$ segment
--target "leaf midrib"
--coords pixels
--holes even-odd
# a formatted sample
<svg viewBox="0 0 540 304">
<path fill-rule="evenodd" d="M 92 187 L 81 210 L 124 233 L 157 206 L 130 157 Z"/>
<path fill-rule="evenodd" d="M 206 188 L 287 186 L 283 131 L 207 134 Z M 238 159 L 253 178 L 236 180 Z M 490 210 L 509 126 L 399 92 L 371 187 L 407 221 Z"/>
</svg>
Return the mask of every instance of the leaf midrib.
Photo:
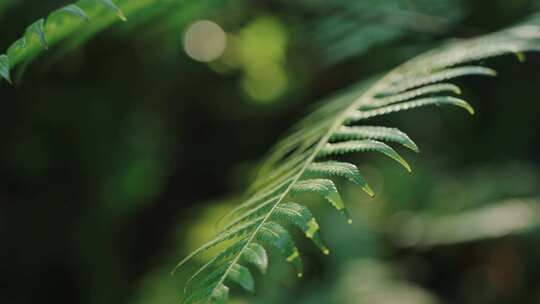
<svg viewBox="0 0 540 304">
<path fill-rule="evenodd" d="M 341 113 L 334 123 L 320 140 L 307 160 L 288 187 L 283 192 L 283 193 L 261 222 L 250 235 L 246 243 L 233 259 L 231 264 L 224 273 L 216 285 L 212 290 L 208 299 L 204 302 L 207 303 L 211 296 L 220 285 L 224 283 L 233 266 L 238 262 L 249 244 L 251 244 L 263 226 L 270 218 L 276 209 L 291 189 L 298 181 L 304 173 L 308 166 L 313 162 L 320 151 L 328 141 L 337 128 L 344 124 L 349 113 L 357 109 L 365 102 L 369 101 L 376 94 L 373 94 L 386 85 L 387 80 L 391 78 L 402 65 L 401 65 L 392 70 L 380 79 L 355 101 Z"/>
</svg>

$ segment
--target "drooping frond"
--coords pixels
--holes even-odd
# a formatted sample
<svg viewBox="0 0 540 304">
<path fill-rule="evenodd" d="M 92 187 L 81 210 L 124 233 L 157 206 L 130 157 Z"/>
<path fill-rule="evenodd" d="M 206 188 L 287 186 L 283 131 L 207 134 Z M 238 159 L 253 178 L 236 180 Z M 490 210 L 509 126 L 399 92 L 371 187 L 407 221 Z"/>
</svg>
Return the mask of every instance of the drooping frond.
<svg viewBox="0 0 540 304">
<path fill-rule="evenodd" d="M 40 19 L 29 25 L 21 38 L 16 41 L 7 49 L 6 53 L 0 56 L 0 75 L 9 82 L 11 82 L 10 70 L 17 65 L 29 60 L 36 56 L 40 51 L 48 49 L 50 44 L 55 44 L 72 33 L 80 29 L 97 18 L 105 19 L 109 17 L 103 11 L 107 11 L 111 14 L 124 21 L 127 19 L 121 9 L 111 0 L 81 0 L 74 4 L 70 4 L 54 11 L 45 19 Z"/>
<path fill-rule="evenodd" d="M 390 144 L 396 144 L 418 152 L 418 146 L 403 132 L 394 128 L 376 125 L 371 119 L 376 117 L 432 105 L 451 105 L 463 108 L 472 114 L 474 109 L 464 100 L 456 96 L 461 90 L 450 82 L 458 77 L 474 75 L 494 76 L 495 72 L 488 68 L 470 64 L 479 60 L 508 53 L 540 50 L 540 20 L 532 19 L 528 22 L 506 30 L 474 39 L 451 43 L 416 57 L 391 71 L 378 80 L 357 86 L 327 103 L 297 124 L 286 138 L 276 145 L 268 159 L 262 165 L 260 173 L 248 191 L 247 199 L 237 207 L 227 216 L 228 222 L 214 238 L 179 263 L 180 265 L 224 240 L 235 240 L 226 249 L 206 263 L 193 277 L 199 283 L 191 285 L 183 303 L 225 303 L 228 297 L 228 282 L 236 283 L 248 290 L 253 290 L 253 278 L 247 266 L 253 265 L 264 272 L 267 266 L 266 246 L 276 247 L 286 260 L 294 266 L 299 276 L 303 275 L 299 251 L 286 227 L 293 226 L 299 229 L 325 253 L 330 253 L 322 240 L 319 225 L 308 208 L 298 201 L 303 193 L 316 193 L 326 200 L 337 210 L 347 215 L 345 206 L 334 183 L 335 178 L 343 178 L 356 184 L 370 196 L 375 195 L 356 165 L 334 159 L 340 155 L 355 153 L 379 153 L 397 162 L 410 171 L 410 166 L 405 160 Z"/>
<path fill-rule="evenodd" d="M 58 44 L 62 42 L 68 50 L 78 46 L 93 36 L 119 21 L 125 21 L 130 17 L 130 26 L 133 27 L 152 18 L 156 18 L 160 16 L 170 16 L 176 23 L 185 22 L 186 17 L 180 18 L 172 13 L 188 9 L 194 13 L 205 8 L 219 5 L 218 1 L 208 1 L 204 2 L 148 0 L 80 0 L 74 3 L 64 6 L 52 12 L 45 18 L 39 19 L 27 27 L 22 36 L 8 47 L 4 54 L 0 54 L 0 78 L 12 83 L 13 70 L 18 66 L 23 66 L 34 59 L 51 46 Z"/>
</svg>

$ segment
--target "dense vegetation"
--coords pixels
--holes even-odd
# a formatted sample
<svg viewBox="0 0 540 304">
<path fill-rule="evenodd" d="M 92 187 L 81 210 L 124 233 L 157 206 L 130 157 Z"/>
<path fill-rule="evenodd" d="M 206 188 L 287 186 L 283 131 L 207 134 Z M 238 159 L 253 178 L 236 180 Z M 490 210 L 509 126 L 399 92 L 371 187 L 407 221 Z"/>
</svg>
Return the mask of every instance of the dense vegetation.
<svg viewBox="0 0 540 304">
<path fill-rule="evenodd" d="M 46 4 L 29 7 L 8 1 L 0 7 L 0 20 L 11 25 L 28 22 L 22 37 L 13 30 L 0 38 L 8 47 L 0 59 L 0 75 L 7 81 L 0 93 L 7 106 L 2 116 L 4 147 L 2 162 L 5 234 L 8 246 L 4 253 L 7 293 L 0 296 L 1 301 L 24 303 L 47 296 L 56 301 L 107 302 L 172 302 L 185 288 L 184 303 L 221 303 L 231 301 L 265 303 L 365 303 L 398 301 L 406 303 L 471 302 L 479 303 L 532 302 L 540 298 L 536 290 L 538 256 L 535 251 L 538 219 L 538 162 L 534 152 L 538 145 L 534 101 L 537 54 L 540 44 L 540 23 L 533 13 L 536 2 L 494 3 L 492 15 L 486 16 L 483 2 L 433 1 L 337 1 L 331 4 L 317 1 L 251 3 L 211 1 L 128 1 L 86 0 L 55 9 Z M 478 115 L 470 120 L 456 112 L 444 110 L 391 114 L 432 105 L 453 105 L 475 112 L 465 99 L 472 100 Z M 227 42 L 222 54 L 207 60 L 210 53 L 196 53 L 199 41 L 216 43 L 213 34 Z M 400 155 L 397 145 L 419 152 L 416 142 L 400 130 L 410 130 L 425 153 L 411 165 Z M 409 177 L 367 152 L 380 152 L 414 173 Z M 290 125 L 295 125 L 259 166 L 255 165 L 263 152 Z M 294 226 L 320 249 L 322 256 L 303 244 Z M 279 256 L 293 265 L 300 281 L 293 282 Z M 322 100 L 311 114 L 295 123 L 311 101 Z M 347 217 L 342 222 L 318 201 L 324 201 Z M 255 281 L 259 282 L 255 296 L 229 291 L 230 286 L 255 291 Z M 501 72 L 501 77 L 481 81 L 461 76 L 495 76 L 494 67 Z M 177 265 L 175 277 L 167 275 L 183 252 L 186 258 Z M 192 258 L 207 252 L 201 268 Z M 191 35 L 204 25 L 202 41 Z M 252 273 L 252 266 L 269 275 L 260 278 Z M 57 292 L 56 285 L 70 286 L 68 292 Z M 43 20 L 31 14 L 52 11 Z M 18 273 L 17 269 L 29 269 L 30 279 Z M 200 202 L 225 196 L 230 197 L 206 204 Z M 365 196 L 344 180 L 360 187 Z"/>
</svg>

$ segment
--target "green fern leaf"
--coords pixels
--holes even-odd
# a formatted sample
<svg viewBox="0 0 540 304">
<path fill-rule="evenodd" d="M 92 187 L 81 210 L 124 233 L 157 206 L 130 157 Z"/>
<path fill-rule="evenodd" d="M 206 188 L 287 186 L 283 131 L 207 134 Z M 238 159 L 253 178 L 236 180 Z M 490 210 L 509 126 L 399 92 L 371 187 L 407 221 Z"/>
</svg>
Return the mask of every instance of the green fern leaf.
<svg viewBox="0 0 540 304">
<path fill-rule="evenodd" d="M 254 280 L 250 271 L 245 267 L 238 264 L 234 264 L 231 269 L 228 278 L 229 279 L 234 282 L 238 284 L 248 291 L 254 292 L 255 290 L 255 285 Z"/>
<path fill-rule="evenodd" d="M 398 129 L 392 128 L 373 126 L 342 126 L 332 135 L 331 140 L 338 141 L 369 139 L 398 143 L 416 152 L 420 152 L 418 146 L 404 133 Z"/>
<path fill-rule="evenodd" d="M 72 16 L 77 17 L 85 21 L 89 21 L 90 20 L 89 16 L 85 13 L 85 11 L 75 4 L 71 4 L 59 9 L 57 13 L 66 13 Z"/>
<path fill-rule="evenodd" d="M 214 290 L 213 289 L 212 295 L 210 301 L 212 303 L 219 304 L 223 304 L 227 303 L 228 300 L 229 302 L 229 287 L 228 287 L 224 285 L 220 285 L 219 287 Z"/>
<path fill-rule="evenodd" d="M 350 114 L 347 119 L 347 123 L 352 123 L 371 118 L 396 112 L 400 112 L 430 105 L 453 105 L 467 110 L 470 114 L 474 114 L 474 110 L 470 104 L 465 101 L 461 99 L 449 96 L 440 96 L 438 97 L 424 98 L 392 105 L 372 110 L 362 111 L 358 110 L 351 113 Z"/>
<path fill-rule="evenodd" d="M 280 204 L 274 213 L 272 217 L 273 220 L 277 220 L 285 222 L 290 222 L 302 230 L 308 239 L 311 239 L 315 244 L 325 255 L 329 255 L 329 250 L 323 242 L 319 233 L 320 226 L 307 207 L 291 202 L 288 203 Z"/>
<path fill-rule="evenodd" d="M 354 164 L 344 162 L 330 161 L 324 162 L 314 162 L 309 165 L 305 170 L 304 177 L 332 177 L 336 176 L 345 178 L 358 185 L 362 188 L 362 190 L 372 197 L 375 195 L 373 191 L 364 178 L 358 169 Z"/>
<path fill-rule="evenodd" d="M 242 256 L 241 261 L 247 264 L 251 264 L 258 268 L 261 273 L 264 274 L 266 273 L 268 265 L 268 257 L 266 251 L 263 246 L 257 243 L 250 243 L 246 248 Z"/>
<path fill-rule="evenodd" d="M 339 211 L 343 213 L 347 218 L 350 223 L 351 219 L 348 212 L 345 207 L 340 195 L 335 185 L 332 180 L 326 179 L 310 179 L 308 180 L 303 180 L 298 182 L 292 187 L 291 192 L 292 195 L 304 193 L 314 193 L 319 194 L 329 202 L 333 206 Z"/>
<path fill-rule="evenodd" d="M 113 1 L 109 0 L 95 0 L 97 1 L 103 5 L 108 9 L 118 16 L 119 19 L 125 22 L 127 19 L 126 17 L 120 8 L 113 3 Z"/>
<path fill-rule="evenodd" d="M 212 268 L 219 267 L 221 262 L 226 261 L 229 257 L 233 256 L 239 252 L 246 244 L 246 240 L 241 240 L 234 243 L 204 264 L 202 267 L 189 278 L 185 285 L 184 292 L 186 292 L 190 285 L 190 283 L 198 277 L 207 270 Z"/>
<path fill-rule="evenodd" d="M 267 270 L 267 256 L 263 245 L 275 246 L 297 270 L 298 274 L 302 276 L 302 266 L 299 253 L 288 231 L 278 223 L 290 223 L 298 227 L 321 248 L 326 248 L 320 240 L 320 228 L 309 210 L 300 203 L 290 203 L 292 194 L 306 192 L 319 193 L 339 209 L 345 209 L 332 179 L 336 177 L 344 178 L 357 184 L 372 197 L 373 192 L 355 164 L 335 161 L 334 157 L 347 153 L 379 152 L 396 161 L 410 171 L 410 166 L 398 153 L 384 142 L 397 143 L 416 151 L 418 146 L 404 133 L 394 128 L 364 124 L 367 120 L 379 116 L 432 105 L 451 105 L 463 108 L 473 113 L 472 107 L 465 101 L 452 95 L 460 93 L 459 87 L 447 82 L 458 77 L 473 75 L 494 76 L 496 71 L 484 67 L 464 64 L 503 54 L 540 50 L 540 17 L 512 28 L 478 38 L 446 44 L 439 48 L 420 55 L 399 66 L 379 79 L 365 82 L 332 99 L 295 125 L 287 137 L 277 144 L 261 167 L 260 171 L 249 190 L 246 199 L 226 216 L 228 222 L 212 240 L 181 261 L 179 265 L 232 235 L 236 241 L 202 267 L 208 273 L 198 286 L 193 288 L 185 303 L 220 303 L 228 294 L 225 283 L 240 263 L 256 265 L 260 270 Z M 247 289 L 251 288 L 251 278 L 247 277 L 242 281 Z"/>
<path fill-rule="evenodd" d="M 243 236 L 249 233 L 251 228 L 256 227 L 262 220 L 262 218 L 258 218 L 248 222 L 240 226 L 229 229 L 217 235 L 217 236 L 200 247 L 183 260 L 179 262 L 173 271 L 173 274 L 176 269 L 182 266 L 186 262 L 190 259 L 198 255 L 219 244 L 229 240 Z"/>
<path fill-rule="evenodd" d="M 101 14 L 100 8 L 104 8 L 112 12 L 122 19 L 126 19 L 120 9 L 110 0 L 83 0 L 73 4 L 65 6 L 51 13 L 47 19 L 40 19 L 28 26 L 23 37 L 14 42 L 3 56 L 7 56 L 10 63 L 8 71 L 20 63 L 27 62 L 38 55 L 43 50 L 47 50 L 50 44 L 55 44 L 68 35 L 81 29 L 90 20 L 89 16 L 96 17 Z M 9 81 L 7 77 L 3 74 L 3 78 Z"/>
<path fill-rule="evenodd" d="M 0 55 L 0 76 L 6 80 L 7 82 L 11 83 L 10 68 L 10 66 L 9 57 L 5 55 Z"/>
<path fill-rule="evenodd" d="M 30 36 L 34 35 L 37 37 L 40 44 L 43 49 L 48 49 L 48 45 L 44 32 L 44 19 L 40 19 L 29 26 L 27 30 L 27 37 Z"/>
<path fill-rule="evenodd" d="M 395 94 L 403 92 L 413 88 L 419 87 L 464 76 L 476 75 L 485 76 L 496 76 L 496 71 L 488 68 L 477 66 L 463 66 L 465 67 L 450 68 L 439 71 L 404 81 L 401 80 L 396 83 L 391 85 L 386 89 L 381 92 L 381 94 Z"/>
<path fill-rule="evenodd" d="M 219 304 L 223 304 L 227 303 L 229 296 L 229 289 L 228 287 L 224 285 L 220 285 L 217 289 L 213 290 L 213 292 L 211 296 L 211 303 Z"/>
<path fill-rule="evenodd" d="M 228 287 L 219 281 L 220 277 L 227 276 L 230 271 L 231 265 L 232 264 L 228 263 L 223 265 L 216 269 L 212 272 L 202 281 L 200 283 L 195 290 L 189 295 L 181 302 L 185 304 L 192 303 L 199 303 L 203 300 L 210 301 L 210 303 L 226 303 L 218 301 L 228 300 Z"/>
<path fill-rule="evenodd" d="M 355 152 L 378 152 L 383 154 L 389 157 L 397 162 L 403 166 L 406 170 L 410 172 L 411 168 L 409 164 L 393 149 L 389 146 L 381 142 L 373 140 L 351 140 L 351 141 L 336 143 L 327 143 L 320 151 L 318 155 L 320 157 L 324 157 L 347 154 Z"/>
<path fill-rule="evenodd" d="M 206 13 L 221 8 L 222 2 L 216 1 L 174 1 L 152 0 L 80 0 L 76 2 L 52 11 L 47 18 L 41 19 L 29 26 L 30 31 L 26 31 L 23 36 L 11 44 L 3 55 L 9 57 L 8 73 L 13 74 L 12 70 L 30 62 L 39 56 L 45 50 L 44 46 L 51 47 L 63 41 L 62 52 L 72 50 L 98 33 L 114 24 L 119 20 L 126 21 L 126 15 L 134 15 L 135 18 L 130 18 L 130 26 L 124 26 L 131 30 L 142 23 L 153 18 L 169 18 L 168 23 L 181 26 L 198 14 Z M 185 9 L 189 10 L 191 14 L 173 14 Z M 2 78 L 8 80 L 4 72 Z"/>
<path fill-rule="evenodd" d="M 298 277 L 302 277 L 303 273 L 303 266 L 300 258 L 299 251 L 296 246 L 291 236 L 287 230 L 282 226 L 274 222 L 268 221 L 261 226 L 260 232 L 257 235 L 257 239 L 262 242 L 264 242 L 278 249 L 288 262 L 292 264 L 296 270 Z"/>
<path fill-rule="evenodd" d="M 449 83 L 442 83 L 440 84 L 428 85 L 421 87 L 417 89 L 414 89 L 386 97 L 378 98 L 368 105 L 367 105 L 361 109 L 367 109 L 380 107 L 400 102 L 405 101 L 419 97 L 430 94 L 434 94 L 448 92 L 448 93 L 461 94 L 461 91 L 459 87 L 453 84 Z"/>
</svg>

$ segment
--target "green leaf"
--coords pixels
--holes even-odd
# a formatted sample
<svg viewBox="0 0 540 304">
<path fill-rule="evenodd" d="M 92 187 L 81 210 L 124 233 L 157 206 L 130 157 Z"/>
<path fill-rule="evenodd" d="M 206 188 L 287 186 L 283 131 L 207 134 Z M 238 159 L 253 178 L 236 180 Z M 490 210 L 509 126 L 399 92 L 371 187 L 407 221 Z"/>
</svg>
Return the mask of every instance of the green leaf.
<svg viewBox="0 0 540 304">
<path fill-rule="evenodd" d="M 411 172 L 411 168 L 407 162 L 393 149 L 389 146 L 381 142 L 373 140 L 360 140 L 356 141 L 351 141 L 343 142 L 332 144 L 328 142 L 321 151 L 318 156 L 323 157 L 346 154 L 356 152 L 378 152 L 383 154 L 398 162 L 400 164 L 408 171 Z"/>
<path fill-rule="evenodd" d="M 210 300 L 215 291 L 220 289 L 223 284 L 221 278 L 226 275 L 231 265 L 229 262 L 220 266 L 206 276 L 206 278 L 198 284 L 194 290 L 190 292 L 188 296 L 183 299 L 182 303 L 186 304 L 197 303 L 204 299 L 208 299 Z"/>
<path fill-rule="evenodd" d="M 27 37 L 32 37 L 30 36 L 34 35 L 38 38 L 39 42 L 43 49 L 48 49 L 48 44 L 45 36 L 44 29 L 44 19 L 40 19 L 32 24 L 27 28 Z"/>
<path fill-rule="evenodd" d="M 277 220 L 285 222 L 289 222 L 296 226 L 303 231 L 307 238 L 312 240 L 315 244 L 325 255 L 329 255 L 329 250 L 323 242 L 319 232 L 319 225 L 308 208 L 299 204 L 291 202 L 283 203 L 278 206 L 272 217 L 273 220 Z"/>
<path fill-rule="evenodd" d="M 85 21 L 89 21 L 90 19 L 88 15 L 78 6 L 74 4 L 70 4 L 60 9 L 59 12 L 62 12 L 70 14 L 69 15 L 77 17 Z"/>
<path fill-rule="evenodd" d="M 305 178 L 318 177 L 326 177 L 335 176 L 345 178 L 350 181 L 360 186 L 364 192 L 366 192 L 369 196 L 373 197 L 374 193 L 370 186 L 367 183 L 362 175 L 354 164 L 344 162 L 332 161 L 327 161 L 325 162 L 315 162 L 310 164 L 306 169 L 304 175 Z"/>
<path fill-rule="evenodd" d="M 12 83 L 10 75 L 10 66 L 9 57 L 5 55 L 0 55 L 0 76 L 10 83 Z"/>
<path fill-rule="evenodd" d="M 309 179 L 307 180 L 303 180 L 298 182 L 292 187 L 291 192 L 294 196 L 296 194 L 309 193 L 313 193 L 321 195 L 325 199 L 333 206 L 339 211 L 343 213 L 347 218 L 349 223 L 352 221 L 347 210 L 335 185 L 332 180 L 326 179 Z"/>
<path fill-rule="evenodd" d="M 266 251 L 263 246 L 257 243 L 250 243 L 246 248 L 241 258 L 245 264 L 251 264 L 258 268 L 261 273 L 264 274 L 266 273 L 268 265 L 268 257 Z"/>
<path fill-rule="evenodd" d="M 405 102 L 380 108 L 372 110 L 362 111 L 356 111 L 350 114 L 347 121 L 348 123 L 352 123 L 382 115 L 386 115 L 391 113 L 400 112 L 430 105 L 451 105 L 455 106 L 460 107 L 467 110 L 471 115 L 474 114 L 474 110 L 470 104 L 463 100 L 455 97 L 447 96 L 442 96 L 440 97 L 435 97 L 419 99 L 413 101 Z"/>
<path fill-rule="evenodd" d="M 221 284 L 218 286 L 209 285 L 211 286 L 205 286 L 193 292 L 185 298 L 183 299 L 182 304 L 208 303 L 217 304 L 223 304 L 227 303 L 228 299 L 229 292 L 229 288 L 223 284 Z M 208 301 L 202 302 L 202 301 L 208 298 Z"/>
<path fill-rule="evenodd" d="M 200 303 L 203 299 L 212 297 L 212 293 L 215 287 L 211 286 L 207 286 L 198 289 L 195 291 L 191 293 L 183 299 L 181 303 L 184 304 L 189 304 Z"/>
<path fill-rule="evenodd" d="M 213 266 L 219 268 L 220 264 L 219 263 L 236 254 L 241 251 L 246 244 L 247 244 L 247 240 L 240 240 L 231 245 L 223 251 L 211 259 L 207 262 L 200 268 L 189 278 L 185 284 L 184 292 L 187 292 L 191 282 L 205 271 L 208 269 L 212 269 Z"/>
<path fill-rule="evenodd" d="M 461 94 L 460 88 L 453 84 L 447 83 L 441 83 L 439 84 L 427 85 L 422 87 L 394 95 L 386 96 L 388 97 L 377 98 L 372 102 L 364 107 L 368 109 L 371 108 L 375 108 L 404 101 L 415 98 L 430 94 L 434 94 L 438 93 L 447 92 L 457 94 Z"/>
<path fill-rule="evenodd" d="M 492 69 L 478 66 L 461 66 L 463 67 L 450 68 L 405 80 L 401 80 L 391 85 L 380 94 L 394 94 L 403 92 L 410 89 L 423 86 L 464 76 L 474 75 L 489 76 L 496 76 L 496 71 Z"/>
<path fill-rule="evenodd" d="M 229 296 L 229 288 L 223 284 L 214 290 L 211 296 L 211 303 L 214 304 L 224 304 L 228 302 Z"/>
<path fill-rule="evenodd" d="M 126 17 L 120 8 L 113 3 L 113 1 L 109 0 L 93 0 L 102 4 L 115 14 L 117 15 L 119 19 L 125 22 L 127 19 Z"/>
<path fill-rule="evenodd" d="M 248 222 L 242 225 L 220 233 L 215 237 L 200 247 L 178 263 L 172 271 L 173 275 L 175 271 L 189 260 L 194 257 L 223 242 L 229 240 L 243 236 L 247 234 L 259 224 L 262 220 L 262 218 L 259 218 Z"/>
<path fill-rule="evenodd" d="M 398 143 L 416 152 L 419 152 L 417 145 L 403 132 L 395 128 L 372 126 L 342 126 L 332 135 L 331 139 L 335 141 L 345 141 L 355 139 L 355 140 L 362 139 L 370 139 Z"/>
<path fill-rule="evenodd" d="M 278 224 L 274 222 L 269 221 L 264 223 L 259 232 L 257 236 L 257 240 L 267 243 L 277 248 L 286 259 L 289 262 L 293 265 L 297 272 L 297 277 L 302 277 L 303 273 L 303 268 L 298 249 L 294 243 L 290 234 L 285 228 Z"/>
<path fill-rule="evenodd" d="M 234 264 L 230 270 L 228 275 L 228 279 L 238 284 L 248 291 L 254 292 L 255 290 L 255 285 L 254 280 L 250 271 L 245 267 L 238 264 Z"/>
</svg>

